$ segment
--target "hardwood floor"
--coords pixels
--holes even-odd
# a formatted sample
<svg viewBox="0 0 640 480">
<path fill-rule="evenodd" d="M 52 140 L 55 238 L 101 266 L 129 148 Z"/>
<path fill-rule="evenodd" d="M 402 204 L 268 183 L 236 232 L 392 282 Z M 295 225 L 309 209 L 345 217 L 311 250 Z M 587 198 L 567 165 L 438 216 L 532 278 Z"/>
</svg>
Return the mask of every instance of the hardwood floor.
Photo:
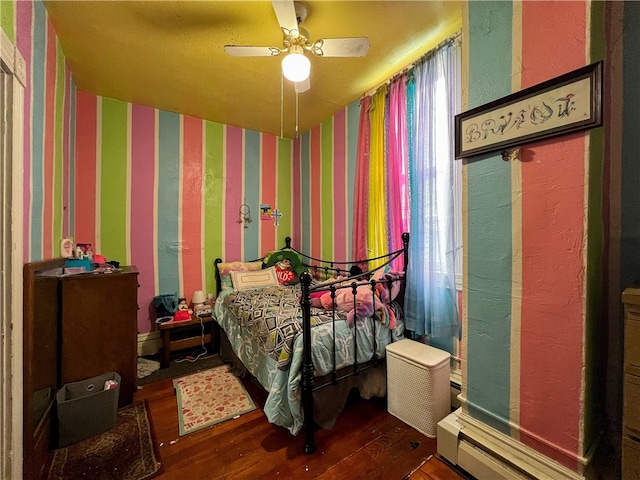
<svg viewBox="0 0 640 480">
<path fill-rule="evenodd" d="M 457 480 L 467 478 L 469 478 L 458 473 L 447 464 L 446 461 L 434 455 L 430 457 L 415 471 L 409 476 L 410 480 Z"/>
<path fill-rule="evenodd" d="M 303 454 L 303 434 L 294 437 L 285 429 L 269 423 L 261 409 L 266 399 L 266 392 L 249 378 L 242 380 L 258 408 L 235 419 L 180 437 L 178 431 L 177 402 L 171 379 L 165 379 L 140 387 L 135 394 L 135 400 L 147 400 L 164 467 L 164 473 L 154 478 L 183 480 L 214 479 L 299 478 L 332 479 L 403 479 L 407 478 L 457 480 L 466 478 L 441 461 L 426 461 L 437 452 L 436 440 L 426 437 L 387 412 L 385 399 L 362 400 L 354 394 L 332 430 L 316 430 L 317 452 L 312 455 Z"/>
</svg>

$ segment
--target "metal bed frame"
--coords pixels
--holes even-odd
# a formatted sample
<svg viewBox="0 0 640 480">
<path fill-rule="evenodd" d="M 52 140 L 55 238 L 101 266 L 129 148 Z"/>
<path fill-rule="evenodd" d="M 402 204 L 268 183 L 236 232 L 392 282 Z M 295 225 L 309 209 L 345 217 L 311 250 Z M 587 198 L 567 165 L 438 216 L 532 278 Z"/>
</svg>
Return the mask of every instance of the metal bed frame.
<svg viewBox="0 0 640 480">
<path fill-rule="evenodd" d="M 402 233 L 403 247 L 399 250 L 379 257 L 347 262 L 326 261 L 308 256 L 292 247 L 290 237 L 285 237 L 285 247 L 281 250 L 291 250 L 302 257 L 302 264 L 316 274 L 321 271 L 327 279 L 349 273 L 352 266 L 363 266 L 376 261 L 383 262 L 374 268 L 355 275 L 350 275 L 347 281 L 343 278 L 330 282 L 326 282 L 317 287 L 311 287 L 313 276 L 307 271 L 300 274 L 301 292 L 300 302 L 302 314 L 303 355 L 301 386 L 305 436 L 304 445 L 304 453 L 309 454 L 315 453 L 316 447 L 314 436 L 314 392 L 350 377 L 358 375 L 365 370 L 376 366 L 385 359 L 378 357 L 375 328 L 373 328 L 373 355 L 364 362 L 358 362 L 358 350 L 356 330 L 361 319 L 356 316 L 354 323 L 354 363 L 347 367 L 336 369 L 335 341 L 333 349 L 333 368 L 331 373 L 320 378 L 314 376 L 314 368 L 312 358 L 311 331 L 311 293 L 329 292 L 333 301 L 338 290 L 349 288 L 353 294 L 354 310 L 356 306 L 356 290 L 358 286 L 369 285 L 375 290 L 377 283 L 385 282 L 389 284 L 398 281 L 402 282 L 399 294 L 396 301 L 402 305 L 408 260 L 409 233 Z M 398 258 L 402 258 L 402 272 L 405 274 L 392 280 L 377 281 L 370 278 L 374 273 L 388 266 Z M 332 311 L 332 322 L 335 333 L 336 313 L 335 304 Z M 216 265 L 215 271 L 217 286 L 220 292 L 220 276 Z M 215 265 L 223 261 L 216 258 Z M 371 317 L 372 322 L 377 321 Z"/>
</svg>

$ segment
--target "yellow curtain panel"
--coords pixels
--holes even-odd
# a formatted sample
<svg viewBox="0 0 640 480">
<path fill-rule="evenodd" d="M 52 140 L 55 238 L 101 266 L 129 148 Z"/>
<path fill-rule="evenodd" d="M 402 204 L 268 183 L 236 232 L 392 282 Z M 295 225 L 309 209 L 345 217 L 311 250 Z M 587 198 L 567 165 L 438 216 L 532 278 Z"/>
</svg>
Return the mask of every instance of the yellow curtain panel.
<svg viewBox="0 0 640 480">
<path fill-rule="evenodd" d="M 386 98 L 388 91 L 387 85 L 379 88 L 372 98 L 372 107 L 370 113 L 371 134 L 370 141 L 370 163 L 368 225 L 367 240 L 370 257 L 377 257 L 387 253 L 387 232 L 386 221 L 387 203 L 385 163 L 385 134 Z M 383 259 L 372 263 L 369 267 L 373 268 L 383 263 Z"/>
</svg>

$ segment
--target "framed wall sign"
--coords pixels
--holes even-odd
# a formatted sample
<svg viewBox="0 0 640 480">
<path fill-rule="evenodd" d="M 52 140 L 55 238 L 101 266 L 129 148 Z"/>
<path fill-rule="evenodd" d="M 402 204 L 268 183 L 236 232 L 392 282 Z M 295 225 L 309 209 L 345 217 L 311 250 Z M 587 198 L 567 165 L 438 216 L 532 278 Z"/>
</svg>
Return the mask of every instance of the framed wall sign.
<svg viewBox="0 0 640 480">
<path fill-rule="evenodd" d="M 455 159 L 464 158 L 488 152 L 512 148 L 535 141 L 563 134 L 602 126 L 602 79 L 603 69 L 602 62 L 597 62 L 515 93 L 487 104 L 459 114 L 455 118 Z"/>
</svg>

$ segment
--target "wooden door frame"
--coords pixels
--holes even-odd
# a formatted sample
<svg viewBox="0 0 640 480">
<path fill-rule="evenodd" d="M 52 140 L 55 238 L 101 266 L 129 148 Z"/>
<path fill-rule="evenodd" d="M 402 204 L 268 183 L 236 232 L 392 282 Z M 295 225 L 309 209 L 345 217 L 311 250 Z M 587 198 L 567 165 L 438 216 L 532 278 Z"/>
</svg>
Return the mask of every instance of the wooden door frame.
<svg viewBox="0 0 640 480">
<path fill-rule="evenodd" d="M 23 470 L 23 357 L 22 353 L 23 321 L 23 295 L 22 266 L 24 262 L 23 233 L 23 148 L 24 88 L 26 84 L 26 64 L 21 54 L 2 29 L 0 29 L 0 65 L 3 75 L 2 108 L 3 133 L 0 144 L 3 151 L 0 161 L 0 198 L 2 211 L 0 230 L 2 241 L 0 252 L 0 286 L 2 302 L 0 306 L 0 361 L 1 365 L 0 410 L 0 478 L 22 478 Z"/>
</svg>

